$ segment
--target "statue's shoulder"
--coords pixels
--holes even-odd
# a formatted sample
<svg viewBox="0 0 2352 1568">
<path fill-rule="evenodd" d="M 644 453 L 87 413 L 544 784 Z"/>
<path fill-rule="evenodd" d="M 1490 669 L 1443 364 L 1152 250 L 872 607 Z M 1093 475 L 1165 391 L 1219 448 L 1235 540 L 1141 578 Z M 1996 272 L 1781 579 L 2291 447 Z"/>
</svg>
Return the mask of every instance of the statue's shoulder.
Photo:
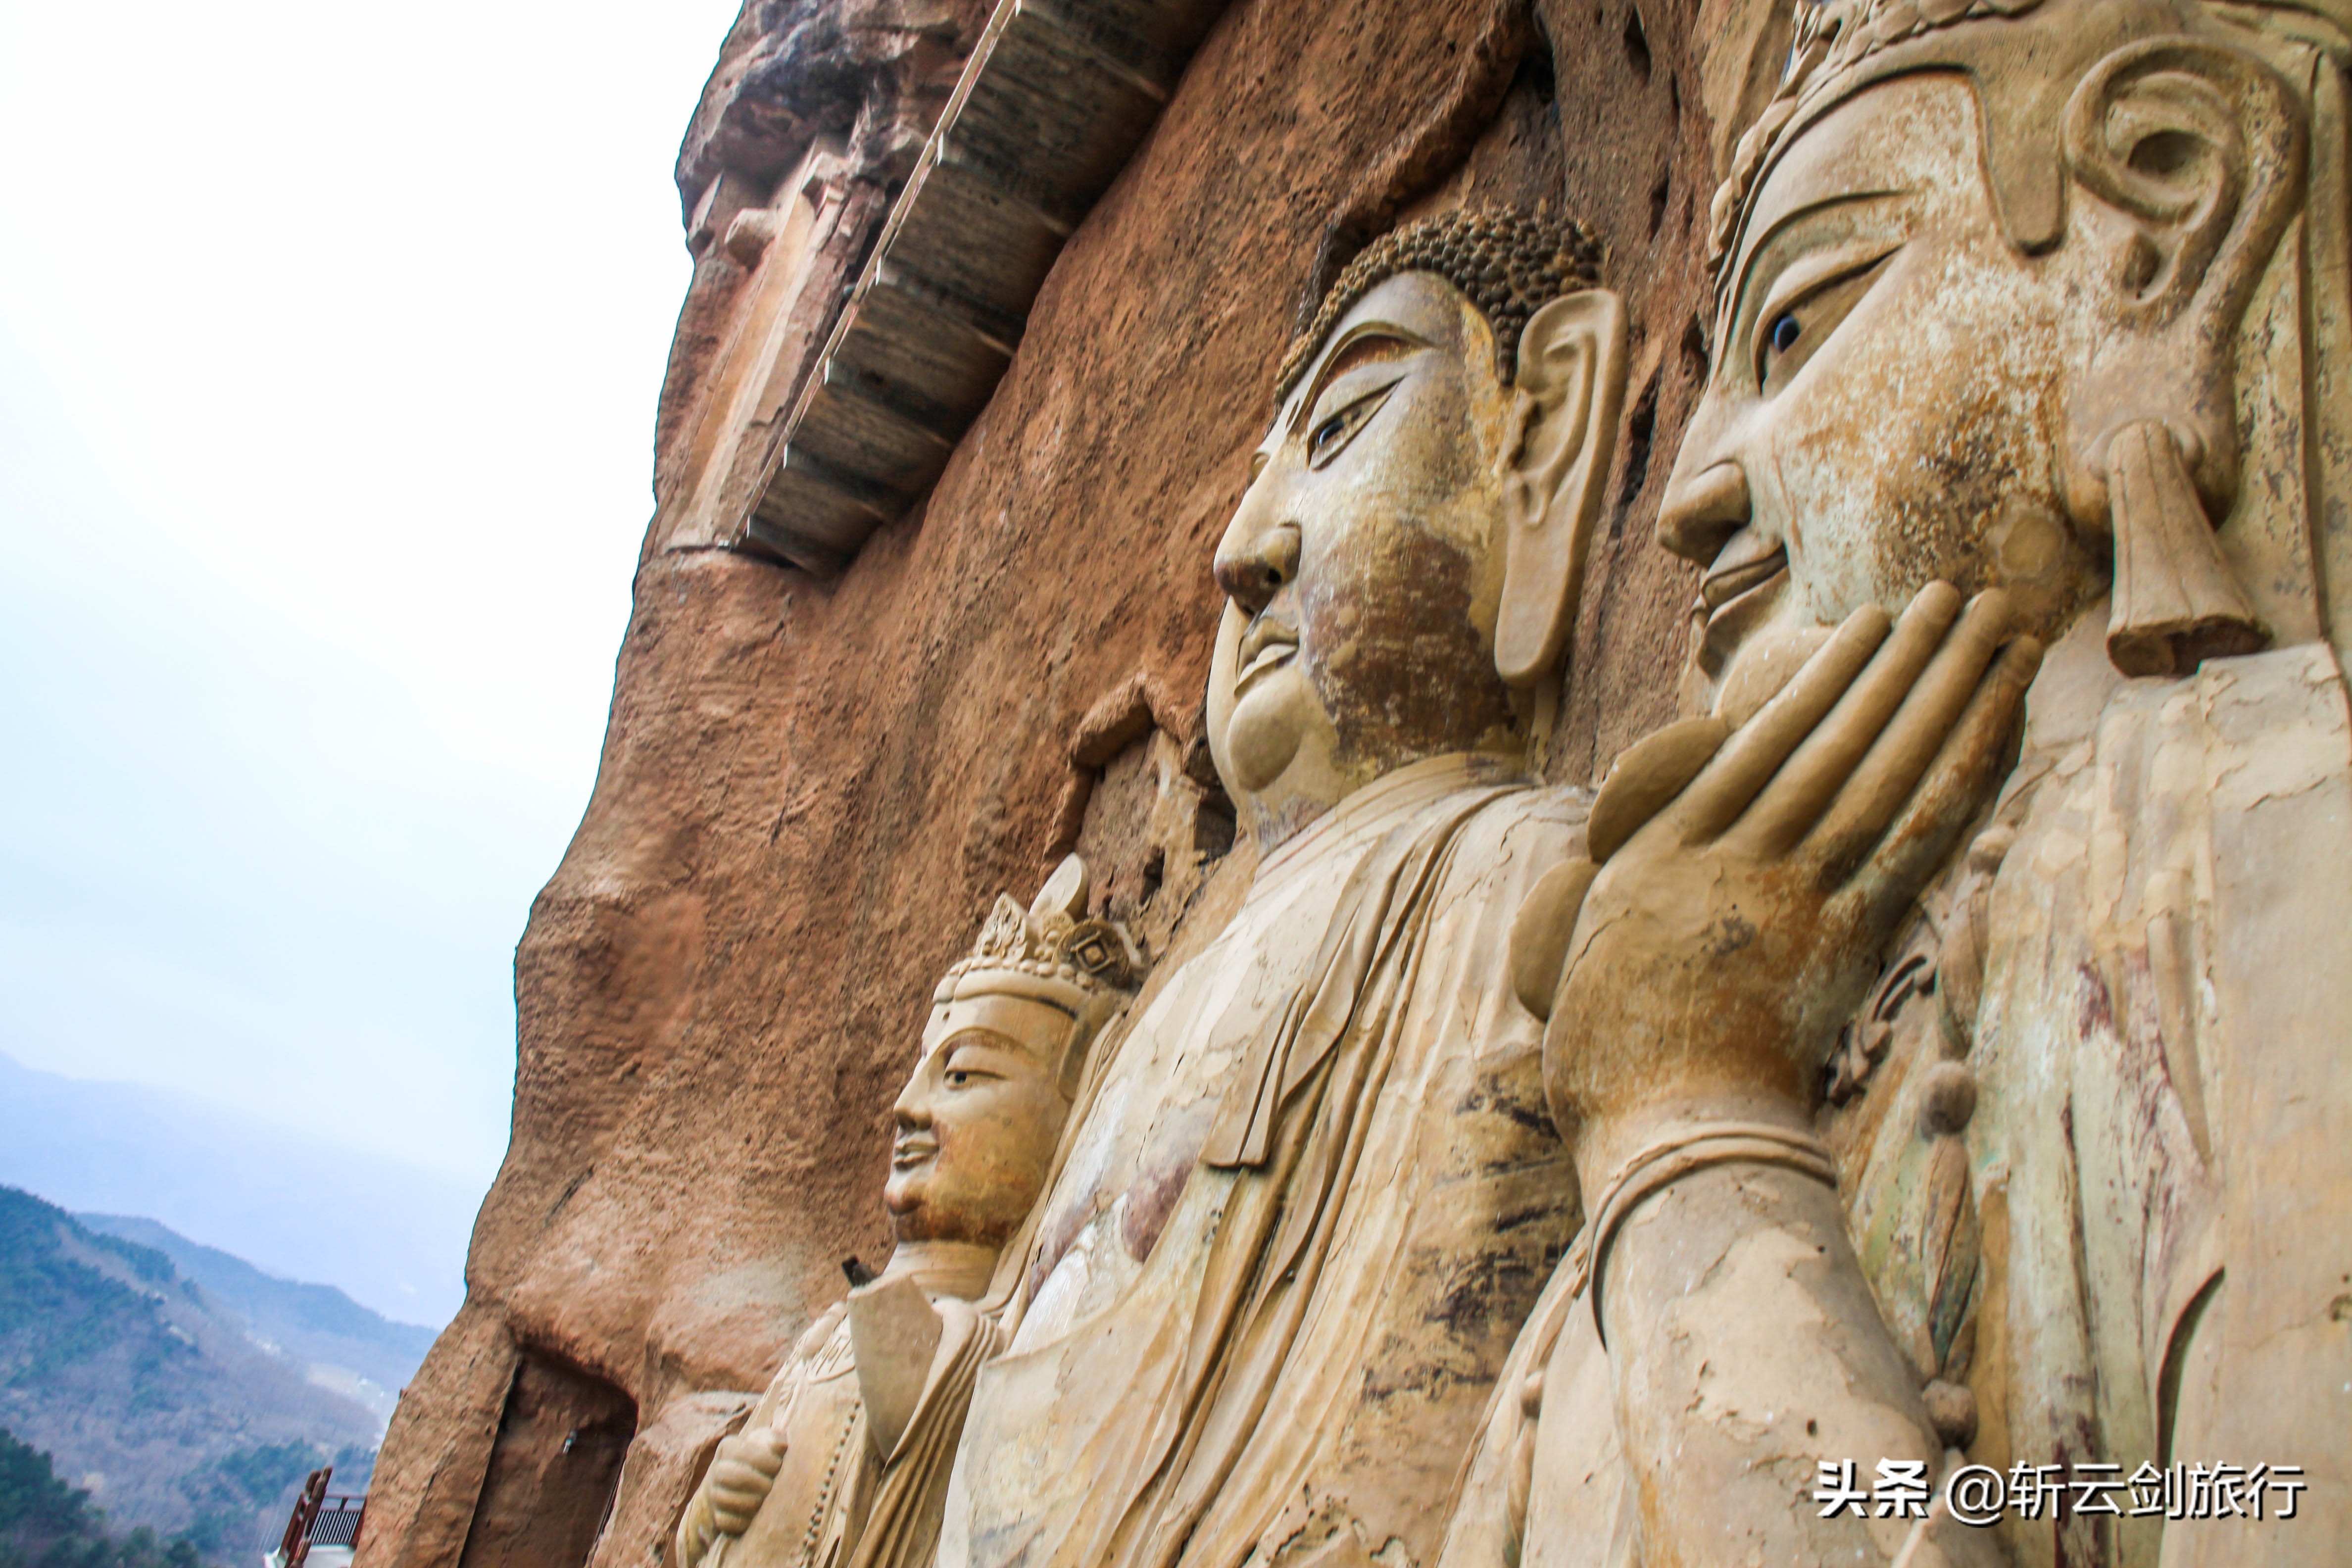
<svg viewBox="0 0 2352 1568">
<path fill-rule="evenodd" d="M 1593 792 L 1580 785 L 1535 784 L 1498 793 L 1463 826 L 1461 864 L 1474 873 L 1504 860 L 1535 860 L 1546 868 L 1560 860 L 1581 855 Z"/>
<path fill-rule="evenodd" d="M 854 1353 L 845 1301 L 836 1301 L 818 1315 L 797 1340 L 777 1376 L 777 1381 L 817 1382 L 846 1373 L 854 1366 Z"/>
<path fill-rule="evenodd" d="M 1580 835 L 1589 816 L 1595 792 L 1581 784 L 1538 784 L 1515 792 L 1507 798 L 1516 809 L 1519 820 L 1553 826 Z"/>
</svg>

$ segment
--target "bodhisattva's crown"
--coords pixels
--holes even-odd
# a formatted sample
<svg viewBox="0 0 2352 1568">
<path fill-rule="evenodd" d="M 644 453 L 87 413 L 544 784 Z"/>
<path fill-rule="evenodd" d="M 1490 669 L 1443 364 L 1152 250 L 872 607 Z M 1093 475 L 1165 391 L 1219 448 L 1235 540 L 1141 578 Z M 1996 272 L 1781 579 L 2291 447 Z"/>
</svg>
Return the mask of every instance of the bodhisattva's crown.
<svg viewBox="0 0 2352 1568">
<path fill-rule="evenodd" d="M 1907 72 L 1955 69 L 1977 80 L 1994 194 L 2008 237 L 2030 253 L 2057 241 L 2062 214 L 2055 137 L 2071 89 L 2098 58 L 2126 43 L 2163 35 L 2210 33 L 2242 47 L 2254 44 L 2273 21 L 2282 37 L 2309 36 L 2335 56 L 2352 48 L 2352 0 L 2250 0 L 2226 5 L 2206 0 L 1794 0 L 1794 38 L 1785 76 L 1774 98 L 1737 144 L 1728 174 L 1710 204 L 1709 248 L 1718 305 L 1728 283 L 1733 247 L 1765 176 L 1783 151 L 1828 110 L 1874 83 Z"/>
<path fill-rule="evenodd" d="M 1084 1005 L 1123 1002 L 1138 984 L 1146 966 L 1140 952 L 1125 925 L 1114 921 L 1083 918 L 1089 894 L 1088 871 L 1077 855 L 1067 856 L 1026 910 L 1009 894 L 1000 894 L 970 953 L 948 970 L 934 995 L 938 1005 L 988 989 L 1035 995 L 1067 993 L 1057 998 L 1075 1012 L 1091 1010 Z"/>
<path fill-rule="evenodd" d="M 1710 205 L 1709 265 L 1717 273 L 1719 292 L 1732 244 L 1762 174 L 1801 114 L 1849 85 L 1856 68 L 1872 57 L 1925 34 L 1973 20 L 2019 16 L 2035 9 L 2042 0 L 1794 0 L 1794 37 L 1783 82 L 1763 112 L 1737 142 L 1730 170 Z"/>
</svg>

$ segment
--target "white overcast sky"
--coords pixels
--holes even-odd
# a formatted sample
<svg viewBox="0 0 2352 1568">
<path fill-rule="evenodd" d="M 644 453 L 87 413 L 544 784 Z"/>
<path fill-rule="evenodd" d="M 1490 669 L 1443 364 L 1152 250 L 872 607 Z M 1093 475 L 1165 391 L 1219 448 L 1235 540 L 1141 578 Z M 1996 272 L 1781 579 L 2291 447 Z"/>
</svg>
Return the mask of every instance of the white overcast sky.
<svg viewBox="0 0 2352 1568">
<path fill-rule="evenodd" d="M 334 1135 L 485 1186 L 505 1146 L 512 1071 L 511 949 L 588 796 L 649 497 L 650 437 L 666 348 L 688 273 L 670 169 L 683 129 L 736 9 L 735 0 L 414 0 L 390 6 L 285 0 L 0 0 L 0 1050 L 51 1073 L 152 1085 Z"/>
</svg>

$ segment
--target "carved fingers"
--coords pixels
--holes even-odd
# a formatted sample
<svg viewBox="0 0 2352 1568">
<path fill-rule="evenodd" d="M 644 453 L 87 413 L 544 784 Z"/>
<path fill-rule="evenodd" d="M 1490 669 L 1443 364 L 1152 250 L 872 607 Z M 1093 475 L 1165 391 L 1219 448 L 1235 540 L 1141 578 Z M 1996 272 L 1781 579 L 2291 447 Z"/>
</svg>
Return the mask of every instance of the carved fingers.
<svg viewBox="0 0 2352 1568">
<path fill-rule="evenodd" d="M 1890 635 L 1890 622 L 1883 609 L 1867 605 L 1850 615 L 1829 640 L 1805 662 L 1790 683 L 1727 741 L 1718 753 L 1648 831 L 1666 832 L 1686 844 L 1714 839 L 1738 821 L 1832 710 Z"/>
<path fill-rule="evenodd" d="M 1856 816 L 1849 841 L 1833 847 L 1832 858 L 1857 862 L 1848 892 L 1862 924 L 1883 929 L 1891 925 L 1948 857 L 1964 828 L 1974 819 L 2012 763 L 2026 693 L 2039 668 L 2043 650 L 2037 638 L 2020 637 L 2004 645 L 1963 696 L 1965 706 L 1934 752 L 1922 763 L 1920 777 L 1895 801 L 1890 822 L 1875 834 L 1866 858 L 1854 851 L 1871 822 Z"/>
<path fill-rule="evenodd" d="M 1888 742 L 1898 712 L 1910 713 L 1922 673 L 1934 663 L 1961 608 L 1958 593 L 1940 582 L 1920 591 L 1871 658 L 1726 836 L 1759 858 L 1782 856 L 1798 847 L 1834 807 L 1840 816 L 1871 809 L 1857 797 L 1888 774 Z"/>
<path fill-rule="evenodd" d="M 788 1445 L 784 1435 L 770 1427 L 758 1427 L 721 1440 L 704 1484 L 710 1500 L 713 1521 L 719 1533 L 740 1536 L 747 1529 L 773 1486 Z"/>
<path fill-rule="evenodd" d="M 1759 863 L 1783 861 L 1812 877 L 1825 894 L 1858 877 L 1867 868 L 1883 900 L 1907 880 L 1906 902 L 1990 788 L 2042 650 L 2031 637 L 2010 641 L 2015 615 L 2007 594 L 1993 589 L 1965 604 L 1949 584 L 1934 583 L 1922 589 L 1892 626 L 1874 605 L 1856 611 L 1748 725 L 1743 726 L 1654 820 L 1685 845 L 1717 840 L 1735 857 Z M 1601 824 L 1611 791 L 1605 786 L 1593 818 Z M 1595 859 L 1607 858 L 1595 831 Z M 1901 815 L 1906 829 L 1890 833 Z"/>
<path fill-rule="evenodd" d="M 1514 991 L 1547 1024 L 1546 1085 L 1563 1129 L 1638 1114 L 1645 1104 L 1707 1095 L 1803 1100 L 1821 1056 L 1877 968 L 1885 942 L 2003 776 L 2040 647 L 2012 635 L 2012 606 L 1998 591 L 1967 603 L 1947 584 L 1925 588 L 1897 620 L 1871 606 L 1852 615 L 1747 723 L 1727 733 L 1721 721 L 1685 721 L 1633 747 L 1602 788 L 1588 828 L 1592 860 L 1558 868 L 1538 883 L 1514 930 L 1511 950 Z"/>
<path fill-rule="evenodd" d="M 1596 864 L 1606 861 L 1668 804 L 1674 801 L 1716 756 L 1733 730 L 1722 719 L 1710 716 L 1679 721 L 1650 734 L 1628 748 L 1612 766 L 1596 797 L 1587 826 L 1587 857 Z"/>
</svg>

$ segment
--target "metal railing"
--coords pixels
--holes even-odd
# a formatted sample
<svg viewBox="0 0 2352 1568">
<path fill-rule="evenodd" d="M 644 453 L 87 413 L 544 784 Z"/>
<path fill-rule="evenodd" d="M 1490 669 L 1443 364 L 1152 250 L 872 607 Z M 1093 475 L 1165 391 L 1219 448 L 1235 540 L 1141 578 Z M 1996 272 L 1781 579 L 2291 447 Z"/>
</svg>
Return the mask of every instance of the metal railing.
<svg viewBox="0 0 2352 1568">
<path fill-rule="evenodd" d="M 330 1494 L 326 1489 L 332 1474 L 331 1465 L 310 1472 L 296 1501 L 274 1560 L 278 1568 L 303 1568 L 311 1546 L 354 1547 L 364 1520 L 365 1494 Z"/>
</svg>

